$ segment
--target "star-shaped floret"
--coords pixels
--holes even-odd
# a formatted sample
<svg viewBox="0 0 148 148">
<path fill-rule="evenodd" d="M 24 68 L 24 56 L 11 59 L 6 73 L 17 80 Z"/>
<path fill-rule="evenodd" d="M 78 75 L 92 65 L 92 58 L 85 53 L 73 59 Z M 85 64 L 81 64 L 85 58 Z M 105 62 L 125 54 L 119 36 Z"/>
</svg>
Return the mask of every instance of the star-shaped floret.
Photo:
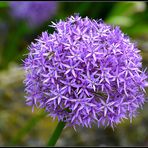
<svg viewBox="0 0 148 148">
<path fill-rule="evenodd" d="M 71 72 L 74 77 L 76 78 L 77 76 L 76 72 L 77 73 L 76 71 L 83 71 L 79 68 L 78 67 L 78 66 L 80 62 L 74 63 L 73 63 L 72 59 L 71 61 L 70 59 L 68 64 L 61 64 L 65 67 L 66 67 L 67 70 L 66 70 L 65 74 L 67 74 Z"/>
<path fill-rule="evenodd" d="M 95 61 L 97 61 L 97 60 L 100 54 L 100 56 L 104 55 L 104 53 L 100 50 L 101 46 L 97 46 L 95 47 L 88 47 L 87 51 L 88 53 L 86 56 L 86 58 L 92 56 Z"/>
<path fill-rule="evenodd" d="M 108 111 L 114 114 L 115 113 L 113 109 L 114 106 L 113 106 L 115 103 L 115 101 L 110 101 L 109 95 L 106 101 L 105 101 L 101 99 L 100 98 L 101 105 L 100 110 L 103 110 L 104 114 L 104 117 L 108 116 L 107 115 L 107 113 Z"/>
<path fill-rule="evenodd" d="M 72 92 L 72 87 L 75 86 L 75 78 L 74 80 L 72 76 L 69 77 L 67 75 L 66 78 L 67 76 L 66 81 L 62 80 L 59 81 L 66 86 L 63 87 L 67 89 L 69 94 L 73 93 Z"/>
<path fill-rule="evenodd" d="M 116 70 L 113 76 L 112 77 L 112 81 L 116 81 L 117 83 L 118 89 L 120 87 L 119 84 L 123 82 L 124 82 L 124 78 L 121 76 L 125 73 L 121 72 L 119 72 L 119 67 L 117 65 Z"/>
<path fill-rule="evenodd" d="M 96 71 L 91 74 L 90 71 L 87 71 L 87 75 L 81 74 L 88 83 L 88 85 L 89 83 L 88 88 L 94 89 L 92 90 L 96 91 L 96 86 L 97 88 L 99 81 L 99 77 L 100 79 L 98 72 Z"/>
<path fill-rule="evenodd" d="M 64 87 L 62 88 L 58 87 L 60 86 L 58 84 L 55 90 L 56 91 L 50 91 L 50 93 L 44 93 L 47 95 L 52 96 L 52 97 L 48 99 L 46 103 L 49 103 L 50 101 L 57 100 L 58 101 L 58 105 L 59 105 L 62 99 L 68 99 L 65 94 L 66 91 Z"/>
</svg>

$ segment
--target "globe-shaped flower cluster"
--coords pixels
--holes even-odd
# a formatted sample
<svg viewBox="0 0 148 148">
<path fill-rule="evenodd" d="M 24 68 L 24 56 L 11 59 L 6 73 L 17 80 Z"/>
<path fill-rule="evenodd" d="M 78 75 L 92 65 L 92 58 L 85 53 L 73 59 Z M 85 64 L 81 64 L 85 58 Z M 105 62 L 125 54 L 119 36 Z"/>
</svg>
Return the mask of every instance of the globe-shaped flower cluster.
<svg viewBox="0 0 148 148">
<path fill-rule="evenodd" d="M 26 78 L 24 82 L 26 85 L 27 100 L 26 101 L 28 105 L 35 106 L 39 108 L 44 108 L 48 114 L 54 118 L 58 117 L 58 120 L 67 122 L 67 125 L 75 127 L 77 125 L 91 127 L 93 123 L 98 125 L 109 126 L 113 127 L 124 119 L 130 118 L 131 120 L 137 113 L 137 109 L 143 106 L 145 99 L 145 88 L 147 76 L 145 70 L 143 72 L 142 68 L 141 57 L 135 43 L 132 43 L 127 35 L 123 34 L 119 27 L 116 27 L 106 24 L 101 20 L 97 20 L 89 19 L 88 17 L 82 18 L 78 15 L 68 17 L 65 21 L 60 20 L 60 21 L 51 25 L 55 30 L 52 35 L 45 32 L 43 32 L 41 37 L 37 38 L 35 43 L 32 43 L 30 47 L 28 56 L 24 62 L 24 66 L 26 73 Z"/>
<path fill-rule="evenodd" d="M 15 17 L 16 18 L 26 20 L 30 27 L 35 27 L 40 25 L 51 18 L 56 13 L 58 5 L 56 1 L 26 1 L 16 2 L 18 1 L 13 1 L 8 3 L 10 3 L 10 5 L 11 15 Z"/>
</svg>

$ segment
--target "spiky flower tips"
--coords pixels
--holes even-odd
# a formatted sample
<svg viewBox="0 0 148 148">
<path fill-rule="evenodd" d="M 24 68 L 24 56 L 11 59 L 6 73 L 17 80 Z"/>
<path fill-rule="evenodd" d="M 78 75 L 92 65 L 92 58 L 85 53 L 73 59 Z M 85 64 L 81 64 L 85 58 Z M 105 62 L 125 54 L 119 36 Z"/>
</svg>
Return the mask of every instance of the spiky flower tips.
<svg viewBox="0 0 148 148">
<path fill-rule="evenodd" d="M 54 118 L 58 118 L 59 121 L 64 121 L 68 124 L 66 125 L 75 127 L 77 125 L 91 127 L 93 123 L 97 124 L 99 126 L 109 126 L 113 127 L 122 121 L 122 119 L 131 119 L 136 116 L 138 108 L 142 107 L 145 101 L 145 94 L 146 80 L 147 78 L 145 70 L 142 72 L 142 64 L 141 62 L 142 58 L 135 44 L 130 41 L 129 37 L 123 34 L 119 27 L 114 27 L 105 23 L 101 20 L 97 21 L 93 19 L 89 19 L 88 17 L 82 18 L 78 15 L 68 17 L 65 21 L 60 20 L 58 23 L 54 23 L 51 25 L 55 30 L 52 35 L 45 32 L 43 32 L 41 37 L 35 40 L 37 42 L 30 44 L 28 56 L 24 62 L 24 66 L 26 73 L 26 78 L 24 82 L 26 86 L 25 90 L 27 94 L 26 99 L 27 104 L 33 107 L 44 108 L 49 115 Z"/>
</svg>

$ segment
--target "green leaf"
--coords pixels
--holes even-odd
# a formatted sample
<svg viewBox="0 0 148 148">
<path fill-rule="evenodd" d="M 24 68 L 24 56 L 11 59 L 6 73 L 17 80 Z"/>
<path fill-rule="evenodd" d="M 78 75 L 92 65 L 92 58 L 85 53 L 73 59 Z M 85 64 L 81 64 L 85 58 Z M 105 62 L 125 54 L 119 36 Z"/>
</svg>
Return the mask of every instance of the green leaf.
<svg viewBox="0 0 148 148">
<path fill-rule="evenodd" d="M 146 8 L 146 3 L 144 2 L 120 2 L 116 3 L 112 10 L 109 14 L 108 17 L 119 15 L 117 16 L 130 16 L 138 12 L 144 11 Z"/>
<path fill-rule="evenodd" d="M 117 2 L 111 11 L 108 15 L 107 19 L 106 20 L 107 23 L 109 23 L 122 26 L 125 27 L 131 27 L 135 22 L 137 18 L 140 18 L 138 17 L 134 17 L 136 16 L 138 12 L 144 12 L 146 8 L 146 3 L 144 2 L 118 2 L 118 4 Z"/>
<path fill-rule="evenodd" d="M 3 59 L 2 64 L 2 65 L 7 67 L 8 63 L 13 60 L 17 60 L 16 59 L 18 55 L 18 51 L 19 53 L 21 49 L 19 49 L 21 44 L 23 40 L 25 35 L 27 34 L 28 30 L 27 26 L 26 25 L 24 22 L 20 22 L 22 23 L 18 24 L 18 26 L 16 26 L 16 29 L 10 29 L 10 32 L 8 38 L 7 38 L 5 46 L 3 51 L 2 52 Z"/>
<path fill-rule="evenodd" d="M 9 2 L 1 1 L 0 4 L 0 8 L 7 7 L 9 6 L 8 3 Z"/>
<path fill-rule="evenodd" d="M 123 31 L 128 33 L 130 35 L 134 37 L 135 38 L 139 36 L 143 36 L 148 37 L 148 28 L 147 24 L 139 23 L 140 24 L 136 24 L 129 28 L 123 28 Z"/>
<path fill-rule="evenodd" d="M 129 26 L 133 25 L 134 22 L 133 21 L 130 17 L 122 16 L 114 16 L 110 17 L 107 21 L 106 19 L 106 23 L 117 25 L 125 27 L 131 27 Z"/>
<path fill-rule="evenodd" d="M 76 7 L 76 8 L 75 12 L 78 13 L 80 13 L 80 15 L 84 15 L 85 13 L 91 5 L 91 3 L 90 2 L 87 2 L 83 3 L 78 4 L 80 3 L 78 3 L 76 4 L 80 6 Z"/>
</svg>

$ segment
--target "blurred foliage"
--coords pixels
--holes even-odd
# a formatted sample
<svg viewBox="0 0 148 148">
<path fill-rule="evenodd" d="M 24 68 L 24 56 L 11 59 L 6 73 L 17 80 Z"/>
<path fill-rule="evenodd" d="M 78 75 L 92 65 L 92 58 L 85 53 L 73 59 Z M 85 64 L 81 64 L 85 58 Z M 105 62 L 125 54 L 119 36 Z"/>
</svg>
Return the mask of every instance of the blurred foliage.
<svg viewBox="0 0 148 148">
<path fill-rule="evenodd" d="M 143 58 L 143 68 L 148 66 L 148 2 L 59 2 L 59 7 L 56 15 L 46 22 L 41 26 L 37 28 L 29 28 L 25 21 L 18 21 L 11 17 L 10 13 L 9 2 L 1 1 L 0 4 L 0 146 L 8 146 L 12 145 L 21 146 L 45 146 L 57 123 L 57 121 L 52 121 L 50 117 L 47 117 L 43 110 L 36 109 L 32 114 L 31 107 L 26 106 L 25 101 L 24 84 L 23 86 L 24 72 L 22 68 L 22 61 L 25 57 L 27 53 L 27 48 L 32 41 L 40 35 L 42 31 L 48 30 L 49 34 L 53 32 L 53 29 L 48 26 L 53 21 L 58 21 L 59 19 L 63 19 L 75 13 L 79 13 L 83 17 L 87 16 L 91 18 L 98 19 L 102 18 L 107 23 L 120 26 L 121 30 L 126 34 L 130 36 L 132 40 L 136 41 L 139 49 L 141 50 L 141 54 Z M 102 128 L 94 127 L 90 129 L 79 127 L 76 132 L 71 128 L 66 128 L 63 132 L 60 139 L 58 141 L 57 146 L 148 146 L 148 104 L 146 103 L 143 110 L 139 110 L 139 115 L 134 119 L 132 123 L 126 120 L 116 127 L 114 131 L 110 128 Z"/>
</svg>

